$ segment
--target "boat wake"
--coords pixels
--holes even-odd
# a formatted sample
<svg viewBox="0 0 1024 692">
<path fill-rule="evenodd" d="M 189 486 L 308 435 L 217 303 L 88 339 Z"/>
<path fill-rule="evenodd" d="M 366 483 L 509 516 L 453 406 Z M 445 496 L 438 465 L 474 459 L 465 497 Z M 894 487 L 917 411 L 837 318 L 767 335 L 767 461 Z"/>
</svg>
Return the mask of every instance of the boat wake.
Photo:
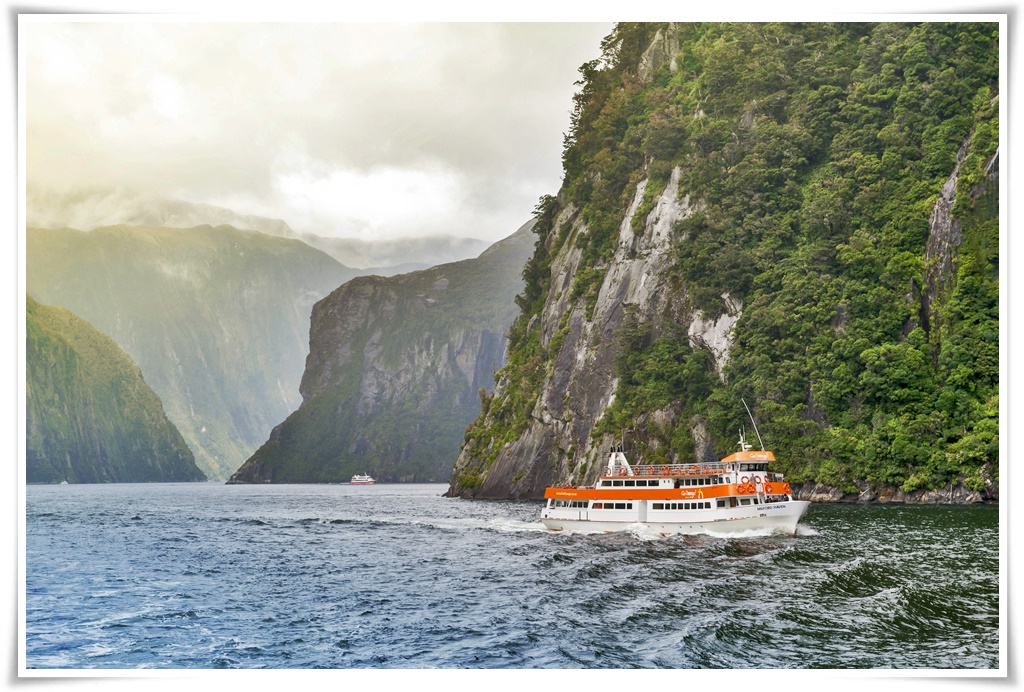
<svg viewBox="0 0 1024 692">
<path fill-rule="evenodd" d="M 492 519 L 485 523 L 484 528 L 490 529 L 504 533 L 529 533 L 533 532 L 546 533 L 550 530 L 540 522 L 527 522 L 508 519 Z"/>
<path fill-rule="evenodd" d="M 622 533 L 628 534 L 641 541 L 658 541 L 663 540 L 666 536 L 650 527 L 648 524 L 638 523 L 640 522 L 627 525 Z"/>
</svg>

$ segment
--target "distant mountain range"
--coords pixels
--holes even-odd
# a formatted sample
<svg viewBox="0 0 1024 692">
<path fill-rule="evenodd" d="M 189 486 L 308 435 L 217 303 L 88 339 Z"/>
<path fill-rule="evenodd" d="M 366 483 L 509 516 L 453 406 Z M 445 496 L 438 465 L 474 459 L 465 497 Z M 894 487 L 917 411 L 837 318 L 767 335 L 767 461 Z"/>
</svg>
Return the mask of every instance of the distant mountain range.
<svg viewBox="0 0 1024 692">
<path fill-rule="evenodd" d="M 67 229 L 27 229 L 27 292 L 42 302 L 67 308 L 108 334 L 137 363 L 195 455 L 198 466 L 212 479 L 226 479 L 262 443 L 270 429 L 299 405 L 298 387 L 308 347 L 309 315 L 313 304 L 357 273 L 303 242 L 225 226 L 182 229 L 117 226 L 85 232 Z"/>
<path fill-rule="evenodd" d="M 434 236 L 419 238 L 403 238 L 391 240 L 368 241 L 346 238 L 330 238 L 300 233 L 299 238 L 310 245 L 330 255 L 347 266 L 361 269 L 361 273 L 388 276 L 427 268 L 438 265 L 475 257 L 488 248 L 490 243 L 479 239 L 448 236 Z"/>
<path fill-rule="evenodd" d="M 70 228 L 82 230 L 118 225 L 177 228 L 189 228 L 201 225 L 230 225 L 240 229 L 259 231 L 266 234 L 294 239 L 295 232 L 282 220 L 242 214 L 217 206 L 155 196 L 131 189 L 98 187 L 61 191 L 29 186 L 26 197 L 27 226 L 39 228 Z"/>
<path fill-rule="evenodd" d="M 533 241 L 523 244 L 519 233 L 483 253 L 485 242 L 451 237 L 373 242 L 325 238 L 307 234 L 299 237 L 282 221 L 239 215 L 227 209 L 150 197 L 128 191 L 98 191 L 56 194 L 29 191 L 29 219 L 42 227 L 30 226 L 26 235 L 27 291 L 44 303 L 68 308 L 109 336 L 136 362 L 195 456 L 196 465 L 212 480 L 226 480 L 300 403 L 299 386 L 308 351 L 312 305 L 356 276 L 374 274 L 340 295 L 353 296 L 369 284 L 383 287 L 404 299 L 411 290 L 438 300 L 446 296 L 476 311 L 442 316 L 407 314 L 407 325 L 421 325 L 420 336 L 431 334 L 438 349 L 450 338 L 479 338 L 475 355 L 458 355 L 487 363 L 479 376 L 470 375 L 457 396 L 461 413 L 415 439 L 444 438 L 444 455 L 455 454 L 463 426 L 478 408 L 477 389 L 491 384 L 490 372 L 500 366 L 512 297 L 521 285 L 520 271 Z M 411 472 L 414 477 L 446 480 L 445 474 L 432 467 Z M 232 224 L 180 226 L 201 219 L 229 220 Z M 445 275 L 452 286 L 445 294 L 432 287 Z M 141 223 L 94 227 L 98 221 L 125 220 Z M 431 273 L 405 274 L 437 263 L 444 265 Z M 47 227 L 63 221 L 83 228 Z M 453 264 L 445 259 L 473 256 Z M 337 261 L 337 257 L 351 257 L 351 264 Z M 258 230 L 241 230 L 235 224 Z"/>
<path fill-rule="evenodd" d="M 394 275 L 477 256 L 490 245 L 488 241 L 450 236 L 436 236 L 372 241 L 349 238 L 338 238 L 309 233 L 298 234 L 283 220 L 239 213 L 219 206 L 161 197 L 126 188 L 93 187 L 70 190 L 58 190 L 29 187 L 26 198 L 28 226 L 38 228 L 68 228 L 86 230 L 117 225 L 171 228 L 190 228 L 202 225 L 226 225 L 285 238 L 299 238 L 309 245 L 326 253 L 345 266 L 359 269 L 361 274 Z"/>
<path fill-rule="evenodd" d="M 30 483 L 71 483 L 181 481 L 205 480 L 182 436 L 166 416 L 158 397 L 145 382 L 138 367 L 111 339 L 66 309 L 42 305 L 28 296 L 26 322 L 26 480 Z"/>
</svg>

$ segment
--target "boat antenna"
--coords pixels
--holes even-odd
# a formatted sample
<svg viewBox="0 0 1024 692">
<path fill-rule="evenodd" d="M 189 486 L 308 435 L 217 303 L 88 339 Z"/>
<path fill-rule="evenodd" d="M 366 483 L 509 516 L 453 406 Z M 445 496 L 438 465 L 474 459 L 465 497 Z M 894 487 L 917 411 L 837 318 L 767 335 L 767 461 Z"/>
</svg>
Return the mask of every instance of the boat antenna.
<svg viewBox="0 0 1024 692">
<path fill-rule="evenodd" d="M 765 449 L 756 426 L 756 422 L 754 420 L 749 408 L 744 400 L 741 398 L 742 403 L 747 411 L 750 418 L 759 442 L 761 446 L 761 450 L 764 451 Z"/>
</svg>

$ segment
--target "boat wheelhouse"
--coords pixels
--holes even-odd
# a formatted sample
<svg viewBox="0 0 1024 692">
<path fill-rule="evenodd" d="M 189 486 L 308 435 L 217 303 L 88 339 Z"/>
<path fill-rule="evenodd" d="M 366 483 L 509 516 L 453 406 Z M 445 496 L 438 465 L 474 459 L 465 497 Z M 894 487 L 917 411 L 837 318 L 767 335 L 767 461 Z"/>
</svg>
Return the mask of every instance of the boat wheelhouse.
<svg viewBox="0 0 1024 692">
<path fill-rule="evenodd" d="M 793 499 L 791 488 L 782 475 L 768 469 L 775 456 L 769 450 L 753 451 L 740 435 L 740 451 L 713 463 L 697 464 L 629 465 L 621 446 L 611 448 L 607 467 L 594 486 L 548 487 L 545 492 L 546 503 L 541 515 L 542 524 L 553 530 L 602 531 L 606 532 L 621 531 L 631 524 L 642 524 L 661 534 L 734 533 L 763 529 L 792 535 L 810 503 Z"/>
</svg>

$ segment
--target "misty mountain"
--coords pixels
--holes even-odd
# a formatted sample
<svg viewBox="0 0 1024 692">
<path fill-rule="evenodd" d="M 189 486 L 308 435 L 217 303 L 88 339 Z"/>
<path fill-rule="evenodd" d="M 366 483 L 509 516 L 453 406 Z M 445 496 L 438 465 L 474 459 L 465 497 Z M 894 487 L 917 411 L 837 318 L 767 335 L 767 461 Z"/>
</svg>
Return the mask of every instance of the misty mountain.
<svg viewBox="0 0 1024 692">
<path fill-rule="evenodd" d="M 310 245 L 330 255 L 347 266 L 361 269 L 361 273 L 388 276 L 427 268 L 433 266 L 476 257 L 491 244 L 481 239 L 447 236 L 436 236 L 368 241 L 349 238 L 332 238 L 302 233 L 299 238 Z"/>
<path fill-rule="evenodd" d="M 276 219 L 240 214 L 232 210 L 212 205 L 165 198 L 126 188 L 107 188 L 99 187 L 65 191 L 29 186 L 26 199 L 27 226 L 43 228 L 71 228 L 86 230 L 108 226 L 121 225 L 175 228 L 191 228 L 202 225 L 230 225 L 239 229 L 252 230 L 275 236 L 294 238 L 295 234 L 285 221 Z"/>
<path fill-rule="evenodd" d="M 27 291 L 42 302 L 67 308 L 108 334 L 137 364 L 194 453 L 199 467 L 212 479 L 225 479 L 264 441 L 269 430 L 299 405 L 298 388 L 308 347 L 309 315 L 314 303 L 354 276 L 355 272 L 298 240 L 281 238 L 225 226 L 182 229 L 116 226 L 85 232 L 67 229 L 27 229 Z"/>
<path fill-rule="evenodd" d="M 466 427 L 480 409 L 479 393 L 493 387 L 493 373 L 503 364 L 508 326 L 516 311 L 514 297 L 523 285 L 521 270 L 535 243 L 531 222 L 475 258 L 392 277 L 369 276 L 353 279 L 316 304 L 311 315 L 310 350 L 301 384 L 302 406 L 271 432 L 269 439 L 232 477 L 230 483 L 347 481 L 354 473 L 368 472 L 384 481 L 434 482 L 447 480 Z"/>
<path fill-rule="evenodd" d="M 26 206 L 28 226 L 35 228 L 70 228 L 85 230 L 117 225 L 171 228 L 192 228 L 203 225 L 229 225 L 239 229 L 256 231 L 269 235 L 287 238 L 297 238 L 332 257 L 343 265 L 361 270 L 358 274 L 396 275 L 477 256 L 491 244 L 481 239 L 443 236 L 370 241 L 350 238 L 336 238 L 310 233 L 298 234 L 283 220 L 239 213 L 219 206 L 163 197 L 128 188 L 93 187 L 61 190 L 30 186 L 27 191 Z"/>
<path fill-rule="evenodd" d="M 26 480 L 30 483 L 59 483 L 198 481 L 205 480 L 182 436 L 166 416 L 158 397 L 143 379 L 140 370 L 111 339 L 66 309 L 42 305 L 28 296 L 26 317 Z"/>
</svg>

